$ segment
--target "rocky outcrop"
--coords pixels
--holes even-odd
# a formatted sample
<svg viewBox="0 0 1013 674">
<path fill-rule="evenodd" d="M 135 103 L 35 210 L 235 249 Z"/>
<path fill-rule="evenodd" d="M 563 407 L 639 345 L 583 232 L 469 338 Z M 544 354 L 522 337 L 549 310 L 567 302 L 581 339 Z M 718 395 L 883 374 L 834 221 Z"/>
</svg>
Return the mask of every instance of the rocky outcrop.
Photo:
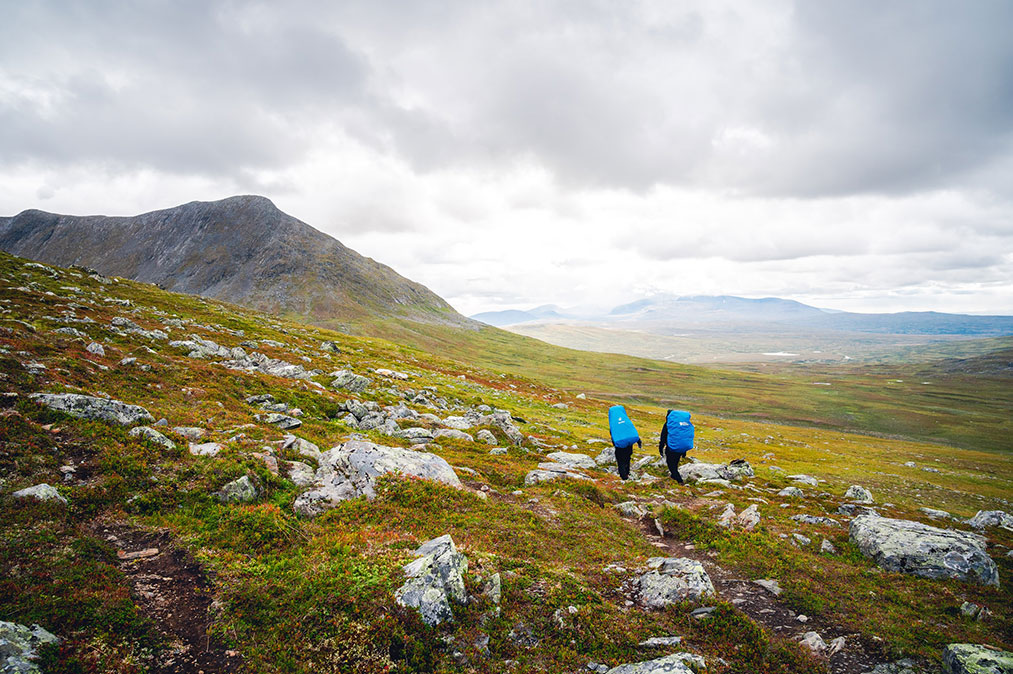
<svg viewBox="0 0 1013 674">
<path fill-rule="evenodd" d="M 998 527 L 1013 531 L 1013 516 L 1003 511 L 995 510 L 990 511 L 980 511 L 966 522 L 975 528 Z"/>
<path fill-rule="evenodd" d="M 865 555 L 886 570 L 911 574 L 934 579 L 953 578 L 988 585 L 999 586 L 999 577 L 995 562 L 986 554 L 984 537 L 972 533 L 938 528 L 912 521 L 870 516 L 866 515 L 854 519 L 850 526 L 850 539 Z"/>
<path fill-rule="evenodd" d="M 445 460 L 433 454 L 383 446 L 363 441 L 349 441 L 320 455 L 315 487 L 297 497 L 294 506 L 297 512 L 311 516 L 319 514 L 334 507 L 341 501 L 362 496 L 372 499 L 375 495 L 375 481 L 382 474 L 394 473 L 436 481 L 457 488 L 462 486 L 455 472 Z"/>
<path fill-rule="evenodd" d="M 698 671 L 703 671 L 705 667 L 705 661 L 703 657 L 687 653 L 675 653 L 663 657 L 643 662 L 623 664 L 611 669 L 607 670 L 606 674 L 693 674 Z"/>
<path fill-rule="evenodd" d="M 468 559 L 458 551 L 449 534 L 426 542 L 413 552 L 418 558 L 403 567 L 408 580 L 394 593 L 398 605 L 418 610 L 421 618 L 427 624 L 433 626 L 453 619 L 451 602 L 463 605 L 468 601 L 463 576 L 468 570 Z"/>
<path fill-rule="evenodd" d="M 658 557 L 648 560 L 648 571 L 635 580 L 634 584 L 641 604 L 649 608 L 660 608 L 687 600 L 697 601 L 703 597 L 715 594 L 714 587 L 706 571 L 698 561 L 688 558 Z"/>
<path fill-rule="evenodd" d="M 0 672 L 14 674 L 42 674 L 35 661 L 38 647 L 47 644 L 59 644 L 59 638 L 36 624 L 29 627 L 12 622 L 0 621 Z"/>
<path fill-rule="evenodd" d="M 80 394 L 63 393 L 55 394 L 38 393 L 30 395 L 31 399 L 49 408 L 80 418 L 88 420 L 97 420 L 127 426 L 131 426 L 144 422 L 155 422 L 154 417 L 143 407 L 128 404 L 120 401 Z"/>
<path fill-rule="evenodd" d="M 943 674 L 1010 674 L 1013 670 L 1013 652 L 999 650 L 973 644 L 949 644 L 943 654 Z"/>
</svg>

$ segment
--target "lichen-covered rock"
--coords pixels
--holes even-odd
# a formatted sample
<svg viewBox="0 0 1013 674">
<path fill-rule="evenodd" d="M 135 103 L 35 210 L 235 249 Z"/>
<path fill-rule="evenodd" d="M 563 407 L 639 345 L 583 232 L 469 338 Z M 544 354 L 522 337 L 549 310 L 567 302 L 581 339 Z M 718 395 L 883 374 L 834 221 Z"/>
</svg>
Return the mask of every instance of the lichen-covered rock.
<svg viewBox="0 0 1013 674">
<path fill-rule="evenodd" d="M 497 440 L 494 434 L 490 431 L 486 429 L 482 429 L 477 432 L 476 437 L 477 441 L 478 441 L 491 446 L 495 446 L 497 444 Z"/>
<path fill-rule="evenodd" d="M 974 644 L 949 644 L 943 654 L 943 674 L 1013 674 L 1013 652 L 997 650 Z"/>
<path fill-rule="evenodd" d="M 748 531 L 752 531 L 759 522 L 761 517 L 758 511 L 758 506 L 755 503 L 741 512 L 736 518 L 736 522 L 739 526 Z"/>
<path fill-rule="evenodd" d="M 778 496 L 791 497 L 795 497 L 799 498 L 804 497 L 804 492 L 797 487 L 790 486 L 785 488 L 778 492 Z"/>
<path fill-rule="evenodd" d="M 546 455 L 547 460 L 557 463 L 562 464 L 571 468 L 581 469 L 594 468 L 598 467 L 595 461 L 592 457 L 583 454 L 558 451 Z"/>
<path fill-rule="evenodd" d="M 463 576 L 468 570 L 468 559 L 458 551 L 449 534 L 426 542 L 413 552 L 418 558 L 403 567 L 408 580 L 395 593 L 396 602 L 402 606 L 417 609 L 423 622 L 432 626 L 454 619 L 450 603 L 464 604 L 468 601 Z"/>
<path fill-rule="evenodd" d="M 844 496 L 845 499 L 853 502 L 862 503 L 875 503 L 871 493 L 864 487 L 857 485 L 853 485 L 849 487 Z"/>
<path fill-rule="evenodd" d="M 463 431 L 451 428 L 443 428 L 437 430 L 433 435 L 433 439 L 446 438 L 460 440 L 470 442 L 474 442 L 474 437 L 471 435 Z"/>
<path fill-rule="evenodd" d="M 139 437 L 159 445 L 168 449 L 175 449 L 176 445 L 173 441 L 155 429 L 148 426 L 138 426 L 131 429 L 128 434 L 134 437 Z"/>
<path fill-rule="evenodd" d="M 12 622 L 0 621 L 0 671 L 4 674 L 42 674 L 35 661 L 38 647 L 45 644 L 59 644 L 59 638 L 36 624 L 29 627 Z"/>
<path fill-rule="evenodd" d="M 462 487 L 459 479 L 449 464 L 443 459 L 433 454 L 382 446 L 363 441 L 349 441 L 320 455 L 315 487 L 297 497 L 294 506 L 298 512 L 311 516 L 319 514 L 334 507 L 341 501 L 362 496 L 372 499 L 375 495 L 375 481 L 382 474 L 393 473 L 433 480 L 457 488 Z"/>
<path fill-rule="evenodd" d="M 283 440 L 282 449 L 293 449 L 301 455 L 316 459 L 320 458 L 321 452 L 317 445 L 300 437 L 291 434 L 284 436 Z"/>
<path fill-rule="evenodd" d="M 79 394 L 64 393 L 60 394 L 37 393 L 30 396 L 30 398 L 47 407 L 80 418 L 90 420 L 98 420 L 127 426 L 131 426 L 144 422 L 155 422 L 154 417 L 143 407 L 128 404 L 120 401 Z"/>
<path fill-rule="evenodd" d="M 623 664 L 611 669 L 607 670 L 606 674 L 694 674 L 694 672 L 703 671 L 705 667 L 705 661 L 703 657 L 687 653 L 675 653 L 663 657 L 643 662 Z"/>
<path fill-rule="evenodd" d="M 46 483 L 41 483 L 30 487 L 16 491 L 12 495 L 16 498 L 33 498 L 36 500 L 45 502 L 50 501 L 56 501 L 63 504 L 68 504 L 67 499 L 58 492 L 56 488 Z"/>
<path fill-rule="evenodd" d="M 615 448 L 610 446 L 603 449 L 595 459 L 595 463 L 599 466 L 614 464 L 616 463 Z"/>
<path fill-rule="evenodd" d="M 690 558 L 659 557 L 648 560 L 648 571 L 634 581 L 641 604 L 649 608 L 660 608 L 689 599 L 694 601 L 716 593 L 707 572 L 699 562 Z"/>
<path fill-rule="evenodd" d="M 253 501 L 257 498 L 259 491 L 249 476 L 246 475 L 226 484 L 216 495 L 219 501 L 223 503 L 245 503 Z"/>
<path fill-rule="evenodd" d="M 790 480 L 813 487 L 818 486 L 818 480 L 814 477 L 810 475 L 804 474 L 797 474 L 793 475 L 787 476 Z"/>
<path fill-rule="evenodd" d="M 680 474 L 686 482 L 693 483 L 698 482 L 709 483 L 720 480 L 729 481 L 735 481 L 745 478 L 754 477 L 754 471 L 748 462 L 743 459 L 736 459 L 727 464 L 712 464 L 700 462 L 687 463 L 680 466 Z"/>
<path fill-rule="evenodd" d="M 189 451 L 192 455 L 199 456 L 215 456 L 225 448 L 223 444 L 215 442 L 208 442 L 206 443 L 189 443 Z"/>
<path fill-rule="evenodd" d="M 344 390 L 354 393 L 358 393 L 364 391 L 371 383 L 369 379 L 363 376 L 347 370 L 341 370 L 333 373 L 334 377 L 330 385 L 334 388 Z"/>
<path fill-rule="evenodd" d="M 1013 516 L 1005 512 L 996 510 L 990 511 L 980 511 L 974 516 L 968 520 L 968 524 L 976 528 L 995 527 L 1001 527 L 1013 531 Z"/>
<path fill-rule="evenodd" d="M 985 585 L 999 586 L 999 578 L 995 562 L 986 554 L 984 537 L 972 533 L 938 528 L 912 521 L 862 515 L 851 522 L 850 538 L 864 554 L 886 570 L 911 574 L 934 579 L 955 578 Z"/>
<path fill-rule="evenodd" d="M 301 420 L 291 416 L 284 414 L 272 412 L 264 416 L 263 420 L 264 422 L 275 426 L 283 430 L 289 430 L 300 427 L 302 424 Z"/>
<path fill-rule="evenodd" d="M 584 480 L 591 479 L 580 473 L 576 472 L 568 466 L 563 464 L 552 462 L 544 462 L 539 464 L 537 469 L 528 472 L 525 478 L 525 485 L 530 486 L 543 482 L 564 478 Z"/>
<path fill-rule="evenodd" d="M 634 501 L 627 501 L 613 505 L 613 507 L 624 517 L 638 519 L 644 517 L 647 513 L 647 509 Z"/>
</svg>

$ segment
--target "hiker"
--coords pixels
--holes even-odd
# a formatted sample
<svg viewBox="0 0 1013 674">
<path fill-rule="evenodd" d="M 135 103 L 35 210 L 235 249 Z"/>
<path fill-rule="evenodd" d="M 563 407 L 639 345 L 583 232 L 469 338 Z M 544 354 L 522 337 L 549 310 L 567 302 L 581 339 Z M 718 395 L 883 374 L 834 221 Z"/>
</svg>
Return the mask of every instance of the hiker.
<svg viewBox="0 0 1013 674">
<path fill-rule="evenodd" d="M 683 479 L 678 469 L 680 461 L 684 458 L 687 451 L 693 448 L 694 434 L 694 428 L 690 420 L 690 413 L 680 410 L 667 410 L 665 422 L 662 428 L 659 443 L 659 452 L 666 460 L 671 477 L 682 484 Z"/>
<path fill-rule="evenodd" d="M 609 408 L 609 419 L 610 433 L 614 449 L 620 477 L 624 481 L 628 479 L 630 471 L 630 464 L 633 452 L 633 445 L 635 444 L 642 448 L 643 444 L 636 429 L 630 420 L 623 406 L 617 405 Z"/>
</svg>

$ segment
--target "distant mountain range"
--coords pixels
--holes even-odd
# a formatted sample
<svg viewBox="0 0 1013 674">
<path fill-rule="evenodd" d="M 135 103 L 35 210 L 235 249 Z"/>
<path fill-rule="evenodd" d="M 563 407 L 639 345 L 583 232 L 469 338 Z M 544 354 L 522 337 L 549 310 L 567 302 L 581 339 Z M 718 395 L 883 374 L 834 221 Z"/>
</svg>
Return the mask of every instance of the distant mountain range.
<svg viewBox="0 0 1013 674">
<path fill-rule="evenodd" d="M 215 298 L 324 325 L 391 317 L 429 323 L 475 326 L 431 290 L 396 273 L 393 269 L 351 250 L 332 237 L 279 210 L 269 199 L 258 196 L 238 196 L 212 202 L 196 202 L 130 217 L 59 215 L 31 209 L 14 216 L 0 219 L 0 248 L 16 255 L 63 266 L 81 265 L 105 274 L 158 284 L 165 289 Z"/>
<path fill-rule="evenodd" d="M 541 323 L 565 322 L 644 331 L 662 335 L 675 333 L 685 329 L 730 332 L 774 332 L 799 331 L 927 335 L 1003 336 L 1013 334 L 1013 316 L 981 316 L 932 312 L 909 312 L 874 314 L 845 312 L 822 309 L 791 300 L 776 298 L 753 299 L 731 296 L 691 296 L 660 295 L 618 306 L 607 312 L 592 314 L 567 311 L 554 306 L 543 306 L 527 311 L 486 312 L 472 317 L 490 325 L 505 326 L 536 322 Z"/>
</svg>

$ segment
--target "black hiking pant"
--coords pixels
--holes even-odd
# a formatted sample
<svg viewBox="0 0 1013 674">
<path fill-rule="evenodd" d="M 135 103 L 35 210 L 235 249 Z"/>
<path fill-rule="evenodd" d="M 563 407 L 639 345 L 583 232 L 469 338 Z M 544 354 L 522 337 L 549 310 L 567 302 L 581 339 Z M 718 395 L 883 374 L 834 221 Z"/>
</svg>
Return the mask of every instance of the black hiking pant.
<svg viewBox="0 0 1013 674">
<path fill-rule="evenodd" d="M 615 453 L 619 474 L 622 480 L 627 480 L 629 476 L 631 460 L 633 453 L 633 445 L 627 448 L 623 448 L 615 447 Z"/>
<path fill-rule="evenodd" d="M 678 471 L 678 467 L 681 460 L 685 455 L 685 453 L 678 453 L 665 449 L 665 458 L 670 474 L 673 479 L 681 479 Z"/>
</svg>

